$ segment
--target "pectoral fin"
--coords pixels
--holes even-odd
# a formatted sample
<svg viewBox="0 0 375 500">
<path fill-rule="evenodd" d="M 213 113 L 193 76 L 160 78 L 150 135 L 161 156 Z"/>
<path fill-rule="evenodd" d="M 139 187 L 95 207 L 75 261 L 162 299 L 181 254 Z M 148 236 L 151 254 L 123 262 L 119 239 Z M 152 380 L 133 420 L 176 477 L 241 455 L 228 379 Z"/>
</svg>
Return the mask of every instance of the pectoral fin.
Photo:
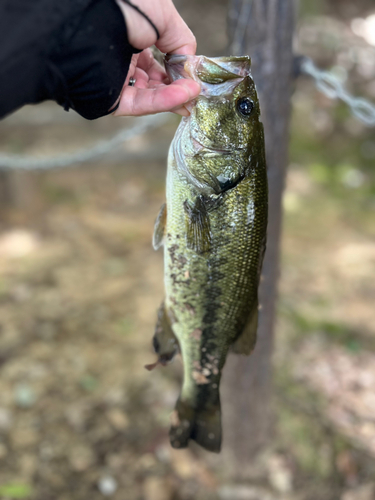
<svg viewBox="0 0 375 500">
<path fill-rule="evenodd" d="M 163 242 L 165 231 L 166 222 L 167 210 L 165 202 L 162 206 L 155 222 L 154 228 L 153 241 L 153 247 L 156 251 L 157 250 L 163 245 Z"/>
<path fill-rule="evenodd" d="M 211 247 L 211 232 L 209 216 L 203 196 L 199 196 L 192 207 L 186 199 L 184 206 L 186 218 L 186 239 L 188 248 L 195 250 L 197 253 L 201 254 L 209 251 Z"/>
<path fill-rule="evenodd" d="M 257 300 L 254 308 L 242 332 L 238 337 L 231 347 L 231 351 L 236 354 L 250 355 L 254 349 L 256 342 L 257 337 L 258 315 L 258 301 Z"/>
</svg>

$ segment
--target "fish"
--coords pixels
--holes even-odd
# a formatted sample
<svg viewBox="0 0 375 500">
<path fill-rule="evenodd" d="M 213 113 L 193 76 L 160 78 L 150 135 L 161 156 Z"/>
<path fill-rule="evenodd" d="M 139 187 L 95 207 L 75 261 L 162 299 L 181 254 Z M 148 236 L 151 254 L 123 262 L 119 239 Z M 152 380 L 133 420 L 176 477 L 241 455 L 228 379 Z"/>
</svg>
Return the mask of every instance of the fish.
<svg viewBox="0 0 375 500">
<path fill-rule="evenodd" d="M 179 345 L 171 327 L 169 318 L 165 315 L 165 311 L 164 302 L 160 306 L 158 313 L 158 319 L 156 325 L 152 343 L 155 352 L 158 356 L 157 362 L 145 366 L 146 370 L 152 371 L 156 366 L 160 365 L 165 366 L 172 361 L 175 356 L 179 351 Z"/>
<path fill-rule="evenodd" d="M 198 97 L 186 105 L 190 115 L 182 118 L 169 149 L 166 188 L 166 203 L 162 206 L 155 223 L 153 245 L 156 250 L 164 245 L 164 272 L 165 298 L 159 310 L 158 320 L 153 342 L 158 358 L 157 364 L 167 365 L 179 351 L 183 361 L 183 380 L 181 392 L 171 418 L 170 441 L 173 448 L 186 448 L 192 439 L 205 449 L 217 453 L 221 451 L 222 433 L 220 391 L 220 380 L 228 352 L 249 355 L 255 347 L 258 318 L 258 289 L 266 243 L 268 208 L 268 187 L 263 124 L 260 119 L 259 99 L 250 69 L 252 61 L 247 56 L 210 58 L 202 56 L 166 55 L 165 63 L 167 74 L 172 81 L 182 78 L 192 78 L 202 86 Z"/>
</svg>

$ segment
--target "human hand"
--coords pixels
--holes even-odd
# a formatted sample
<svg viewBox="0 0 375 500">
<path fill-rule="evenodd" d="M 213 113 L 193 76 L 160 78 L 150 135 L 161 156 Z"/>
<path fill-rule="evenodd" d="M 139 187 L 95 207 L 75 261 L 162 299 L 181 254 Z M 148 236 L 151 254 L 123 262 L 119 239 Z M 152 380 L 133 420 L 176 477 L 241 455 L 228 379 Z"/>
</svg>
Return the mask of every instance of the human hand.
<svg viewBox="0 0 375 500">
<path fill-rule="evenodd" d="M 171 83 L 164 69 L 155 59 L 149 47 L 154 44 L 163 52 L 190 55 L 194 55 L 196 51 L 196 39 L 176 10 L 171 0 L 134 0 L 139 8 L 153 21 L 159 32 L 160 36 L 158 40 L 154 28 L 142 15 L 130 6 L 120 0 L 117 1 L 126 19 L 129 41 L 133 47 L 144 50 L 139 54 L 133 55 L 132 60 L 115 116 L 131 115 L 136 116 L 156 113 L 166 111 L 172 111 L 185 116 L 190 114 L 183 105 L 198 95 L 200 90 L 199 84 L 191 80 L 181 79 Z M 136 82 L 134 86 L 129 86 L 129 78 L 135 78 Z"/>
</svg>

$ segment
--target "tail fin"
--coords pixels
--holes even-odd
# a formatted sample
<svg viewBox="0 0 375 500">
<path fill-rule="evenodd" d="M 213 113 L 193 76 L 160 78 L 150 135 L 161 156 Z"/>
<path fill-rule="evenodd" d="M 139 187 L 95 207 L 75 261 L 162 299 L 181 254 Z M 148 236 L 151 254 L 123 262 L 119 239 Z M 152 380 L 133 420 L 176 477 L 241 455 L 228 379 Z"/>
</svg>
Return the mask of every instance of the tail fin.
<svg viewBox="0 0 375 500">
<path fill-rule="evenodd" d="M 216 405 L 203 405 L 195 409 L 189 401 L 178 400 L 175 411 L 172 415 L 172 423 L 169 435 L 172 447 L 177 448 L 186 448 L 190 439 L 194 440 L 201 446 L 207 450 L 212 452 L 219 453 L 221 449 L 222 432 L 221 425 L 221 415 L 220 400 L 218 396 Z"/>
</svg>

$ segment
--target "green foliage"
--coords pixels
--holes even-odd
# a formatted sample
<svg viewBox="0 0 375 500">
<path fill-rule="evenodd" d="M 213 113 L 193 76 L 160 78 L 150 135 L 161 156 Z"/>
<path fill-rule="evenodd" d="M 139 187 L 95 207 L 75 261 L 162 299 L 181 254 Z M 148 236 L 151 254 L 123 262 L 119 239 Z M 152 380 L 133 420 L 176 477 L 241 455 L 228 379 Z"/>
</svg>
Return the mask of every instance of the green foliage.
<svg viewBox="0 0 375 500">
<path fill-rule="evenodd" d="M 116 322 L 115 329 L 118 334 L 126 336 L 133 332 L 134 328 L 134 325 L 132 320 L 126 317 L 122 318 Z"/>
<path fill-rule="evenodd" d="M 47 184 L 43 186 L 43 194 L 47 201 L 52 204 L 62 204 L 60 205 L 66 204 L 70 205 L 71 204 L 77 204 L 79 200 L 78 201 L 77 193 L 70 189 L 66 187 L 53 184 Z"/>
<path fill-rule="evenodd" d="M 296 382 L 294 375 L 285 366 L 276 369 L 276 375 L 275 379 L 278 414 L 277 427 L 277 447 L 290 456 L 298 469 L 300 478 L 304 477 L 305 484 L 310 483 L 314 490 L 317 486 L 324 488 L 329 485 L 330 489 L 340 488 L 341 479 L 337 469 L 337 458 L 341 452 L 352 449 L 347 439 L 335 427 L 325 415 L 325 398 L 318 392 L 310 390 L 305 383 Z"/>
<path fill-rule="evenodd" d="M 118 276 L 124 274 L 127 268 L 127 265 L 124 259 L 115 258 L 111 258 L 104 261 L 103 264 L 104 271 L 110 276 Z"/>
<path fill-rule="evenodd" d="M 278 422 L 279 432 L 282 436 L 284 443 L 292 454 L 303 472 L 326 478 L 333 474 L 334 467 L 332 462 L 330 446 L 327 443 L 324 435 L 319 427 L 312 422 L 311 419 L 305 417 L 294 409 L 285 407 L 280 409 Z"/>
<path fill-rule="evenodd" d="M 320 163 L 314 163 L 309 165 L 309 174 L 311 178 L 311 179 L 318 183 L 324 184 L 328 184 L 332 177 L 332 171 L 326 164 Z"/>
<path fill-rule="evenodd" d="M 307 334 L 317 334 L 321 335 L 329 341 L 335 343 L 345 346 L 350 351 L 355 353 L 363 349 L 364 345 L 364 341 L 359 337 L 358 332 L 356 332 L 351 329 L 345 324 L 322 319 L 311 318 L 297 310 L 288 309 L 288 310 L 284 309 L 281 313 L 287 316 L 290 322 L 293 324 L 295 333 L 294 340 L 298 342 L 301 338 L 305 338 Z M 368 344 L 369 340 L 365 343 Z"/>
<path fill-rule="evenodd" d="M 5 280 L 0 278 L 0 300 L 8 295 L 8 285 L 5 281 Z"/>
<path fill-rule="evenodd" d="M 0 485 L 0 496 L 5 497 L 11 499 L 26 499 L 30 498 L 32 494 L 32 490 L 31 486 L 23 484 L 9 483 L 10 484 Z"/>
<path fill-rule="evenodd" d="M 82 388 L 83 389 L 88 392 L 93 392 L 98 386 L 99 382 L 97 378 L 89 374 L 86 375 L 80 379 L 79 383 Z"/>
<path fill-rule="evenodd" d="M 303 17 L 315 15 L 320 15 L 324 9 L 324 0 L 302 0 L 300 3 L 300 13 L 301 17 Z"/>
</svg>

